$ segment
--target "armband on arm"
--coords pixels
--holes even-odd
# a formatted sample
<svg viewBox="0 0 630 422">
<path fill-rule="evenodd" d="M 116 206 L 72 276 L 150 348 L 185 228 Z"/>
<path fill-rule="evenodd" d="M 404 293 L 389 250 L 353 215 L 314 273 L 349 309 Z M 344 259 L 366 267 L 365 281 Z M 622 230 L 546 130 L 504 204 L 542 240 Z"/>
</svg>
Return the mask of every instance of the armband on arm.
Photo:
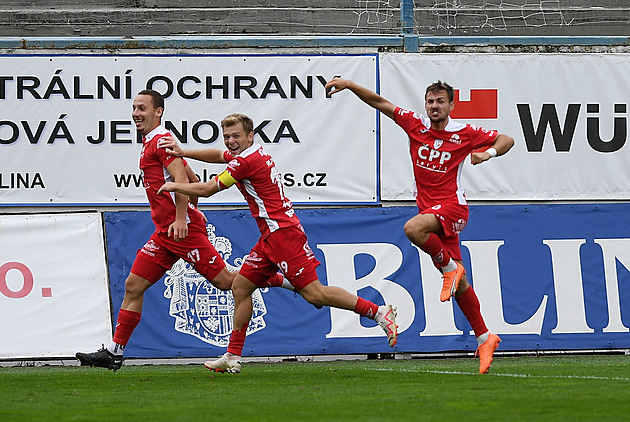
<svg viewBox="0 0 630 422">
<path fill-rule="evenodd" d="M 237 182 L 227 170 L 225 170 L 213 178 L 215 179 L 215 180 L 220 191 L 221 190 L 226 189 L 230 187 Z"/>
</svg>

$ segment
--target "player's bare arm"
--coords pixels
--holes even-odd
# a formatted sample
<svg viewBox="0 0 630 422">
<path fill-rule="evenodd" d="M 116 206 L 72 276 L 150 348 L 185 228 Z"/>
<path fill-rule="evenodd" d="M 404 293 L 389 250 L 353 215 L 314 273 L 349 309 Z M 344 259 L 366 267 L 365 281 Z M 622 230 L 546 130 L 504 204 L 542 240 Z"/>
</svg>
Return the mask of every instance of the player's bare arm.
<svg viewBox="0 0 630 422">
<path fill-rule="evenodd" d="M 184 157 L 211 163 L 224 163 L 226 162 L 223 156 L 223 151 L 221 150 L 209 148 L 210 149 L 183 149 L 177 140 L 170 136 L 164 136 L 158 142 L 158 148 L 164 148 L 168 154 L 180 157 Z"/>
<path fill-rule="evenodd" d="M 471 161 L 473 165 L 479 164 L 489 160 L 490 158 L 503 155 L 509 151 L 513 147 L 514 143 L 514 139 L 508 135 L 502 134 L 498 134 L 492 146 L 482 152 L 475 152 L 471 153 Z"/>
<path fill-rule="evenodd" d="M 190 183 L 199 182 L 200 180 L 196 174 L 195 174 L 190 165 L 185 165 L 185 169 L 188 180 Z"/>
<path fill-rule="evenodd" d="M 389 101 L 378 94 L 349 80 L 338 78 L 334 78 L 326 84 L 326 90 L 331 89 L 330 94 L 331 95 L 335 94 L 345 89 L 349 89 L 351 91 L 365 103 L 378 110 L 387 116 L 393 119 L 396 106 Z"/>
<path fill-rule="evenodd" d="M 188 182 L 191 183 L 199 182 L 200 180 L 196 174 L 195 174 L 190 165 L 186 165 L 185 168 L 188 179 Z M 191 204 L 198 208 L 198 197 L 196 196 L 189 196 L 189 200 Z M 208 222 L 207 217 L 202 212 L 201 215 L 205 223 L 207 223 Z"/>
<path fill-rule="evenodd" d="M 186 218 L 188 206 L 188 196 L 180 193 L 175 193 L 176 216 L 175 221 L 168 227 L 168 236 L 173 236 L 173 240 L 178 241 L 184 239 L 188 234 L 188 226 L 186 222 Z M 182 159 L 177 158 L 168 165 L 167 170 L 176 183 L 188 184 L 189 178 L 186 172 Z"/>
<path fill-rule="evenodd" d="M 208 197 L 213 195 L 220 190 L 215 179 L 214 178 L 207 182 L 185 183 L 169 182 L 165 183 L 159 190 L 158 193 L 167 192 L 175 192 L 186 195 L 191 195 L 199 197 Z"/>
</svg>

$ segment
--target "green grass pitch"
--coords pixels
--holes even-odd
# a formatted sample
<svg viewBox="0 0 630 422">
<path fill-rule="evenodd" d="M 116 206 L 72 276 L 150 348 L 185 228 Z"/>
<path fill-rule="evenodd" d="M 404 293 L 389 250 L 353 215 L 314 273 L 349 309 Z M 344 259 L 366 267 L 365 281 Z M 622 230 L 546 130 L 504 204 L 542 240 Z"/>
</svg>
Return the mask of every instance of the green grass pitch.
<svg viewBox="0 0 630 422">
<path fill-rule="evenodd" d="M 479 376 L 477 359 L 412 359 L 286 363 L 245 363 L 241 375 L 213 374 L 200 365 L 126 365 L 115 373 L 104 369 L 74 366 L 0 367 L 0 421 L 369 421 L 578 421 L 617 421 L 630 419 L 630 356 L 620 355 L 539 356 L 497 357 L 489 374 Z"/>
</svg>

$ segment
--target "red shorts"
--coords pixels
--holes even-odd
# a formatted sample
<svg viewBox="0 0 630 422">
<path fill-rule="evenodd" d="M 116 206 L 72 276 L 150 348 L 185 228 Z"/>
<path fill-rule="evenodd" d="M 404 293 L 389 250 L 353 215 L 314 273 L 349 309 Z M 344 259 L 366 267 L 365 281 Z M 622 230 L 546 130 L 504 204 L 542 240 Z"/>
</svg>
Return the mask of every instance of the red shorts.
<svg viewBox="0 0 630 422">
<path fill-rule="evenodd" d="M 130 272 L 154 283 L 159 280 L 173 265 L 180 258 L 191 264 L 197 272 L 211 282 L 226 265 L 221 256 L 212 245 L 208 238 L 205 226 L 202 222 L 189 224 L 186 238 L 176 242 L 164 232 L 154 232 L 149 240 L 138 252 Z"/>
<path fill-rule="evenodd" d="M 445 250 L 450 254 L 453 259 L 462 261 L 461 254 L 459 234 L 466 226 L 469 214 L 469 209 L 467 205 L 462 205 L 454 201 L 448 201 L 420 211 L 420 214 L 434 214 L 439 220 L 443 229 L 443 233 L 436 233 L 442 242 Z"/>
<path fill-rule="evenodd" d="M 320 263 L 315 257 L 313 252 L 308 243 L 307 237 L 300 225 L 279 229 L 273 232 L 265 238 L 261 238 L 253 248 L 238 272 L 259 287 L 265 287 L 269 278 L 275 274 L 280 269 L 288 280 L 298 291 L 312 282 L 318 279 L 316 268 Z"/>
</svg>

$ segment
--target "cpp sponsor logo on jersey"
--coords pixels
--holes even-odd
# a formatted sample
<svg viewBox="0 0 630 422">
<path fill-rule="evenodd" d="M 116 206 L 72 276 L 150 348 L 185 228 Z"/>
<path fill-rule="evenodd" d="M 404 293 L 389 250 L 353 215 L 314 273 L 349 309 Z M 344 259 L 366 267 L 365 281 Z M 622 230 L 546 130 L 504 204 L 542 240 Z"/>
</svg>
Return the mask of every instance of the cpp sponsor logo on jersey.
<svg viewBox="0 0 630 422">
<path fill-rule="evenodd" d="M 194 336 L 205 342 L 218 347 L 227 347 L 233 327 L 234 300 L 231 291 L 221 291 L 194 270 L 191 265 L 180 259 L 166 274 L 164 281 L 165 288 L 164 297 L 170 300 L 169 313 L 175 320 L 174 327 L 176 331 Z M 230 264 L 228 260 L 232 252 L 232 244 L 228 238 L 215 236 L 215 227 L 211 224 L 207 224 L 208 237 L 213 245 L 225 260 L 227 269 L 231 271 L 237 271 L 244 262 L 245 257 L 234 259 L 234 264 Z M 253 314 L 247 329 L 247 335 L 263 329 L 267 326 L 264 317 L 267 313 L 266 306 L 262 297 L 262 292 L 268 292 L 267 287 L 255 291 L 252 296 L 253 304 Z"/>
<path fill-rule="evenodd" d="M 422 145 L 417 149 L 418 157 L 415 164 L 420 167 L 437 172 L 446 172 L 448 169 L 448 161 L 451 159 L 452 155 L 449 151 L 440 151 L 436 148 L 432 148 L 428 145 Z M 434 145 L 440 141 L 438 147 L 441 146 L 443 141 L 439 140 L 435 140 Z"/>
</svg>

